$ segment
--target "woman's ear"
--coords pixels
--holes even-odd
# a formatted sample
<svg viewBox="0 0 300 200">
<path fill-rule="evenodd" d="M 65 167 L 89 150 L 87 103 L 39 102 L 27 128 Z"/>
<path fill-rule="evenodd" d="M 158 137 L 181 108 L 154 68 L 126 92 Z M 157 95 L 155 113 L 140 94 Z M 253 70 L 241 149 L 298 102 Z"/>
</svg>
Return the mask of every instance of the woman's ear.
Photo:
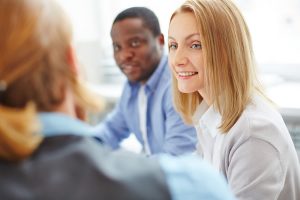
<svg viewBox="0 0 300 200">
<path fill-rule="evenodd" d="M 75 51 L 74 47 L 71 44 L 67 49 L 66 55 L 67 59 L 67 64 L 68 62 L 71 71 L 76 75 L 78 75 L 79 71 L 78 66 L 78 64 Z"/>
</svg>

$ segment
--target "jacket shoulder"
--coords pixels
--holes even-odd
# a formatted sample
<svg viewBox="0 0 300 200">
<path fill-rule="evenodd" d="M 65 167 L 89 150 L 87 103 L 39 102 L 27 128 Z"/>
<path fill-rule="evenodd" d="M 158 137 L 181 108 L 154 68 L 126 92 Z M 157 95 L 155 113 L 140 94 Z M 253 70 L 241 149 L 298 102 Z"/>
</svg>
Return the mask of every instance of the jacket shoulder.
<svg viewBox="0 0 300 200">
<path fill-rule="evenodd" d="M 7 199 L 13 199 L 24 198 L 27 194 L 29 199 L 51 199 L 55 198 L 60 199 L 129 199 L 170 199 L 170 195 L 167 186 L 163 173 L 158 162 L 127 152 L 121 151 L 114 152 L 103 146 L 93 139 L 88 137 L 69 135 L 65 135 L 46 138 L 32 157 L 19 163 L 14 163 L 0 162 L 0 168 L 3 173 L 0 176 L 0 183 L 5 186 L 0 189 L 1 196 Z M 9 184 L 4 184 L 7 180 Z M 16 191 L 25 191 L 23 193 Z"/>
</svg>

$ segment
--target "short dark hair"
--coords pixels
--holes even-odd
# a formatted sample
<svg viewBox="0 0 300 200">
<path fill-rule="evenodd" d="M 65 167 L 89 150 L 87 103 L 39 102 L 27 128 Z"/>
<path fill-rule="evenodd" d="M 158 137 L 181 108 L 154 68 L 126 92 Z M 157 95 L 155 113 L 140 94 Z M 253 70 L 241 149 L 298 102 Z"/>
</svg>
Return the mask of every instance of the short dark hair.
<svg viewBox="0 0 300 200">
<path fill-rule="evenodd" d="M 161 34 L 161 31 L 158 18 L 157 17 L 153 11 L 145 7 L 133 7 L 126 9 L 119 13 L 116 17 L 113 22 L 113 26 L 116 22 L 129 18 L 139 18 L 143 21 L 145 26 L 151 31 L 154 36 L 157 36 Z"/>
</svg>

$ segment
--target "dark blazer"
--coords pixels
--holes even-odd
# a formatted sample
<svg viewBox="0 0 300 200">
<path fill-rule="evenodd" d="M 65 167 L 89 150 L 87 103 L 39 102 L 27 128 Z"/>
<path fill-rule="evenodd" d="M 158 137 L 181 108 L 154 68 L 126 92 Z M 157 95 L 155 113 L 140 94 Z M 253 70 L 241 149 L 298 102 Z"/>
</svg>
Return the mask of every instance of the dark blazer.
<svg viewBox="0 0 300 200">
<path fill-rule="evenodd" d="M 164 200 L 171 199 L 165 178 L 158 162 L 152 159 L 141 157 L 131 153 L 122 151 L 117 151 L 113 152 L 100 145 L 93 138 L 71 135 L 46 137 L 37 151 L 28 159 L 15 163 L 0 160 L 0 199 L 10 200 L 17 199 L 30 199 L 45 200 L 49 199 L 70 200 L 91 200 L 95 199 L 112 200 L 120 199 L 125 200 Z"/>
</svg>

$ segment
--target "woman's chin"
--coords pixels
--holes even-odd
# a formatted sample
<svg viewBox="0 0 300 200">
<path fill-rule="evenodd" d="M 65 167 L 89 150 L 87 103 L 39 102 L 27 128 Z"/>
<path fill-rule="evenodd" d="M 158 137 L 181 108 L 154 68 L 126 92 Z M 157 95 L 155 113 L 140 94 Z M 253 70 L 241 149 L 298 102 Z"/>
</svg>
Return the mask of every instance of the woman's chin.
<svg viewBox="0 0 300 200">
<path fill-rule="evenodd" d="M 194 91 L 198 91 L 196 90 L 191 88 L 179 87 L 178 90 L 182 93 L 187 93 L 185 94 L 196 92 Z"/>
</svg>

